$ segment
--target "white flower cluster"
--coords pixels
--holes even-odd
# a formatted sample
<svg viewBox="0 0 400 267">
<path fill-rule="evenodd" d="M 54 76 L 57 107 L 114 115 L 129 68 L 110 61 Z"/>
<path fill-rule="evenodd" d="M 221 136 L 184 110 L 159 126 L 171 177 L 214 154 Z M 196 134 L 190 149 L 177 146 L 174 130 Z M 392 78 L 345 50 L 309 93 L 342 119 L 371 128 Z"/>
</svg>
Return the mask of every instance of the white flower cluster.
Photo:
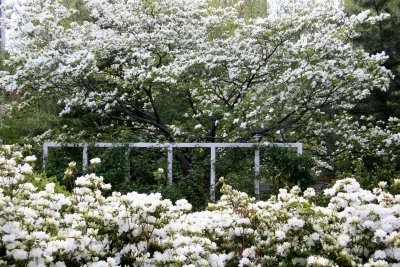
<svg viewBox="0 0 400 267">
<path fill-rule="evenodd" d="M 399 156 L 400 148 L 400 118 L 394 117 L 389 117 L 387 124 L 381 121 L 377 121 L 371 116 L 369 117 L 361 116 L 359 121 L 354 117 L 349 114 L 344 113 L 340 115 L 334 115 L 332 120 L 325 120 L 318 116 L 309 120 L 307 126 L 307 133 L 301 138 L 297 132 L 293 132 L 292 137 L 296 137 L 299 142 L 303 142 L 313 146 L 313 149 L 319 153 L 328 155 L 326 137 L 329 136 L 336 136 L 334 147 L 333 157 L 329 156 L 323 160 L 336 161 L 334 162 L 345 161 L 349 162 L 353 159 L 354 163 L 362 155 L 374 155 L 387 157 L 391 161 L 395 161 Z M 332 169 L 328 162 L 324 162 L 317 158 L 318 169 Z"/>
<path fill-rule="evenodd" d="M 32 156 L 24 158 L 21 152 L 9 146 L 0 146 L 0 250 L 6 253 L 0 259 L 0 265 L 51 266 L 67 266 L 71 265 L 90 266 L 297 266 L 400 266 L 400 196 L 386 193 L 383 186 L 372 191 L 363 190 L 354 179 L 342 179 L 324 193 L 329 200 L 326 207 L 316 205 L 313 201 L 315 194 L 314 189 L 307 189 L 302 195 L 300 188 L 295 187 L 291 190 L 281 189 L 278 195 L 266 201 L 257 201 L 225 184 L 221 187 L 223 195 L 217 203 L 210 204 L 206 211 L 191 212 L 191 205 L 185 200 L 179 200 L 175 204 L 163 199 L 159 193 L 149 195 L 132 192 L 125 195 L 115 192 L 105 198 L 100 191 L 110 189 L 109 185 L 105 184 L 102 177 L 90 174 L 77 178 L 71 195 L 56 193 L 54 183 L 47 184 L 44 190 L 40 191 L 27 181 L 33 176 L 31 163 L 36 159 Z"/>
</svg>

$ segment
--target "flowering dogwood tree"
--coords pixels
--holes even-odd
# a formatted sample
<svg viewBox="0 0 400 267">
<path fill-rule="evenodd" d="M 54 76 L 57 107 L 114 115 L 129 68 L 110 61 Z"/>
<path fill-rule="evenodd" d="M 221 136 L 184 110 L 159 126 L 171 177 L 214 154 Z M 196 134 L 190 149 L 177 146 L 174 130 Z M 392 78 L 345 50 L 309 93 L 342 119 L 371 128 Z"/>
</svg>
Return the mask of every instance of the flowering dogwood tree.
<svg viewBox="0 0 400 267">
<path fill-rule="evenodd" d="M 357 27 L 362 23 L 372 23 L 384 17 L 369 17 L 367 13 L 349 17 L 338 7 L 310 6 L 296 8 L 296 14 L 275 18 L 241 19 L 235 7 L 219 8 L 211 7 L 207 1 L 176 0 L 82 1 L 89 15 L 75 22 L 76 10 L 66 8 L 59 0 L 34 0 L 11 3 L 5 13 L 5 23 L 14 30 L 15 43 L 8 63 L 15 71 L 2 73 L 2 84 L 6 90 L 18 90 L 28 101 L 34 98 L 56 95 L 63 107 L 61 114 L 66 114 L 77 109 L 113 118 L 120 125 L 144 129 L 149 132 L 155 132 L 170 141 L 233 141 L 258 136 L 287 141 L 300 138 L 300 127 L 312 120 L 334 121 L 332 114 L 343 112 L 353 106 L 355 100 L 365 97 L 373 88 L 386 89 L 391 75 L 381 64 L 386 58 L 385 54 L 371 55 L 348 43 L 357 33 Z M 308 128 L 304 128 L 305 136 L 309 136 Z"/>
</svg>

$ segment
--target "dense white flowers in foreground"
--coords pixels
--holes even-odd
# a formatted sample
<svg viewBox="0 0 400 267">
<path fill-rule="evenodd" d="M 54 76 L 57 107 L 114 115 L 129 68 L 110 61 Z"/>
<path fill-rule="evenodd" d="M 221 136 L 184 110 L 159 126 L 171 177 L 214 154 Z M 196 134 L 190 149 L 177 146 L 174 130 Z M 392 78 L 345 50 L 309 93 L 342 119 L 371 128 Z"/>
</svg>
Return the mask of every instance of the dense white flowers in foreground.
<svg viewBox="0 0 400 267">
<path fill-rule="evenodd" d="M 261 266 L 357 266 L 400 266 L 400 196 L 385 192 L 384 185 L 372 191 L 363 190 L 355 180 L 350 178 L 337 181 L 333 187 L 325 191 L 328 205 L 324 207 L 316 205 L 313 201 L 316 192 L 309 188 L 302 194 L 297 186 L 291 190 L 281 189 L 278 195 L 266 201 L 258 201 L 224 184 L 222 188 L 223 195 L 219 201 L 201 212 L 191 212 L 191 205 L 185 200 L 179 200 L 174 204 L 167 200 L 163 200 L 160 194 L 139 194 L 134 192 L 123 195 L 114 191 L 108 198 L 101 194 L 110 187 L 104 183 L 102 177 L 91 174 L 76 178 L 74 191 L 69 195 L 56 193 L 54 183 L 48 183 L 42 192 L 29 182 L 35 180 L 31 165 L 35 158 L 23 156 L 21 152 L 9 146 L 0 146 L 0 265 L 33 266 L 65 266 L 74 265 L 97 266 Z"/>
</svg>

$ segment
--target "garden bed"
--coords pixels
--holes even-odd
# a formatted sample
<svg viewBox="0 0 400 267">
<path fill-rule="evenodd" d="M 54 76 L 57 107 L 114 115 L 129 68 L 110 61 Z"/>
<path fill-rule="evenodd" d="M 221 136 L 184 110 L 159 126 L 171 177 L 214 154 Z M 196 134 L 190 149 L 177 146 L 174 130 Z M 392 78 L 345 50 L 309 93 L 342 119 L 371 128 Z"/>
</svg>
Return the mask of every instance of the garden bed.
<svg viewBox="0 0 400 267">
<path fill-rule="evenodd" d="M 355 179 L 349 178 L 337 181 L 332 187 L 325 190 L 323 199 L 327 205 L 317 204 L 315 190 L 310 188 L 301 193 L 300 188 L 281 189 L 279 194 L 266 201 L 258 201 L 224 183 L 221 178 L 223 195 L 218 202 L 210 204 L 205 211 L 191 212 L 191 205 L 185 200 L 180 200 L 175 203 L 162 198 L 161 194 L 141 194 L 134 192 L 123 194 L 115 192 L 104 195 L 110 188 L 101 178 L 92 173 L 75 179 L 73 193 L 64 192 L 54 183 L 47 183 L 45 178 L 33 172 L 34 156 L 23 156 L 23 152 L 9 146 L 0 146 L 0 265 L 31 266 L 125 266 L 328 266 L 400 266 L 400 195 L 388 194 L 386 183 L 382 182 L 379 187 L 371 191 L 362 189 Z M 74 163 L 67 168 L 65 179 L 73 177 Z M 399 186 L 400 182 L 396 180 L 393 186 Z"/>
</svg>

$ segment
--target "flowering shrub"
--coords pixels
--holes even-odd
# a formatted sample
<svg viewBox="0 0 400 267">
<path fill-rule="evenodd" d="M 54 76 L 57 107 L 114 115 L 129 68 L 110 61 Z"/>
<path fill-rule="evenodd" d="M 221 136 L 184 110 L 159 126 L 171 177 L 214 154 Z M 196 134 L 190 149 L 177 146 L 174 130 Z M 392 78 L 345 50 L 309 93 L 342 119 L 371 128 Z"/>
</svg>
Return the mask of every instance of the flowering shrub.
<svg viewBox="0 0 400 267">
<path fill-rule="evenodd" d="M 325 207 L 314 204 L 315 191 L 309 188 L 302 193 L 297 186 L 290 190 L 281 189 L 278 195 L 266 201 L 257 201 L 225 184 L 221 178 L 223 195 L 219 201 L 200 212 L 191 212 L 191 205 L 185 200 L 179 200 L 174 204 L 157 193 L 148 195 L 132 192 L 125 195 L 115 192 L 105 198 L 101 192 L 110 188 L 101 177 L 91 174 L 76 178 L 73 192 L 69 195 L 54 192 L 55 183 L 48 183 L 43 191 L 38 190 L 30 181 L 36 177 L 32 170 L 35 156 L 24 157 L 22 152 L 11 146 L 0 146 L 0 265 L 31 266 L 65 266 L 74 265 L 97 266 L 122 266 L 126 265 L 141 266 L 295 266 L 400 266 L 400 196 L 386 193 L 384 183 L 372 191 L 363 190 L 355 180 L 350 178 L 337 181 L 333 187 L 324 192 L 330 203 Z M 68 174 L 74 169 L 74 164 L 70 164 Z"/>
</svg>

